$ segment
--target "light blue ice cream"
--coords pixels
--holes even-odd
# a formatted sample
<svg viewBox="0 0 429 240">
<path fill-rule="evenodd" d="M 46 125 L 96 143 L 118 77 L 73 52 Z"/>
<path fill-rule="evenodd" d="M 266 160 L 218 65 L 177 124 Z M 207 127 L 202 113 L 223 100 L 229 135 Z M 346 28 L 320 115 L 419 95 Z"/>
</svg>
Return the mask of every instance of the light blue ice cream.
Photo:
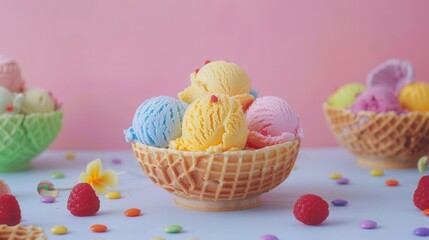
<svg viewBox="0 0 429 240">
<path fill-rule="evenodd" d="M 180 137 L 182 133 L 182 122 L 184 113 L 188 105 L 182 101 L 172 97 L 166 96 L 158 96 L 147 100 L 139 106 L 135 113 L 131 127 L 124 131 L 126 141 L 128 142 L 135 141 L 140 142 L 146 145 L 163 148 L 167 148 L 170 141 Z"/>
</svg>

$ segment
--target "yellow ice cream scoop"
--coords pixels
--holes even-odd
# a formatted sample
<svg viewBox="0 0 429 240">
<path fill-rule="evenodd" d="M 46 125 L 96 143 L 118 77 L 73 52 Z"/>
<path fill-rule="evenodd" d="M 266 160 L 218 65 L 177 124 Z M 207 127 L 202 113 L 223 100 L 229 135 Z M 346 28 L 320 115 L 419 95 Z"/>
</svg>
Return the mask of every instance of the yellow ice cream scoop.
<svg viewBox="0 0 429 240">
<path fill-rule="evenodd" d="M 429 111 L 429 85 L 428 83 L 420 82 L 413 82 L 415 83 L 406 84 L 408 85 L 404 86 L 400 92 L 399 96 L 399 100 L 402 106 L 403 107 L 411 111 Z"/>
<path fill-rule="evenodd" d="M 239 101 L 233 97 L 222 94 L 215 94 L 211 95 L 206 95 L 193 101 L 188 107 L 184 115 L 182 129 L 182 137 L 170 142 L 169 148 L 178 150 L 191 151 L 219 152 L 241 150 L 244 148 L 247 140 L 248 132 L 245 115 Z"/>
<path fill-rule="evenodd" d="M 249 78 L 245 71 L 236 64 L 226 61 L 215 61 L 211 62 L 207 62 L 201 69 L 198 69 L 190 75 L 191 85 L 182 92 L 178 94 L 179 99 L 189 104 L 198 98 L 206 95 L 217 94 L 225 94 L 237 98 L 245 109 L 253 102 L 254 98 L 250 93 L 251 87 Z"/>
<path fill-rule="evenodd" d="M 328 104 L 335 107 L 346 108 L 350 106 L 355 102 L 356 98 L 356 96 L 364 91 L 365 91 L 365 87 L 361 84 L 357 83 L 349 83 L 342 86 L 331 95 L 328 100 Z"/>
</svg>

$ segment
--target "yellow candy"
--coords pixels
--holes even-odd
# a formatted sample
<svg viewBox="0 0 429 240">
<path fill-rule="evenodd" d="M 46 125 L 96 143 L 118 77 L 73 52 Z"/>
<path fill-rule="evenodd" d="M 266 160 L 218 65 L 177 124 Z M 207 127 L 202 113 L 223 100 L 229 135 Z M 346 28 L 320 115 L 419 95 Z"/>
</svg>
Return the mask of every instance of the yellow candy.
<svg viewBox="0 0 429 240">
<path fill-rule="evenodd" d="M 335 180 L 340 178 L 343 176 L 341 174 L 337 173 L 333 173 L 330 175 L 330 179 L 331 179 Z"/>
<path fill-rule="evenodd" d="M 370 172 L 371 175 L 374 176 L 383 176 L 384 174 L 383 170 L 379 169 L 372 169 Z"/>
<path fill-rule="evenodd" d="M 58 226 L 55 226 L 51 228 L 51 232 L 56 235 L 62 235 L 67 233 L 68 231 L 68 229 L 64 226 L 60 225 L 56 225 Z"/>
<path fill-rule="evenodd" d="M 165 240 L 165 238 L 159 237 L 154 237 L 156 238 L 151 238 L 151 240 Z"/>
<path fill-rule="evenodd" d="M 71 152 L 67 152 L 65 156 L 66 159 L 71 160 L 75 158 L 77 156 L 75 154 Z"/>
<path fill-rule="evenodd" d="M 105 196 L 106 198 L 111 199 L 117 199 L 121 198 L 121 193 L 116 191 L 109 191 L 111 192 L 107 192 Z"/>
</svg>

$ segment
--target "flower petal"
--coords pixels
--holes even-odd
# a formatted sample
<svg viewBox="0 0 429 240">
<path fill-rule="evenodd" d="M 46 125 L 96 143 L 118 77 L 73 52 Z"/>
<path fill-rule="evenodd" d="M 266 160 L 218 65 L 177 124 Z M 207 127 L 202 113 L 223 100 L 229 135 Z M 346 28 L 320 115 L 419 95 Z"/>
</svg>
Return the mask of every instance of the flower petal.
<svg viewBox="0 0 429 240">
<path fill-rule="evenodd" d="M 115 171 L 111 170 L 108 170 L 102 174 L 98 180 L 98 184 L 99 183 L 110 186 L 116 186 L 118 183 L 118 175 Z"/>
<path fill-rule="evenodd" d="M 102 194 L 107 192 L 107 188 L 102 184 L 96 181 L 97 182 L 92 182 L 91 185 L 96 192 L 98 194 Z"/>
<path fill-rule="evenodd" d="M 83 182 L 90 183 L 92 182 L 92 178 L 91 175 L 87 174 L 86 172 L 82 172 L 79 176 L 79 182 L 81 183 Z"/>
<path fill-rule="evenodd" d="M 100 159 L 96 159 L 88 163 L 88 164 L 86 168 L 87 173 L 93 177 L 95 179 L 97 179 L 102 171 L 102 164 Z"/>
</svg>

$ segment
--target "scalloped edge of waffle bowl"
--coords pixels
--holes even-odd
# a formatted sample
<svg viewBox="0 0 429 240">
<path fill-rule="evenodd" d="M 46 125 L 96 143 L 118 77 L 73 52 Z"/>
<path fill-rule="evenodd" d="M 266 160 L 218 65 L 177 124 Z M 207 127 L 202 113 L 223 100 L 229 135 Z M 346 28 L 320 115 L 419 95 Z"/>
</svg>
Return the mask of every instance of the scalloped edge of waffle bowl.
<svg viewBox="0 0 429 240">
<path fill-rule="evenodd" d="M 191 152 L 157 148 L 135 142 L 131 143 L 135 157 L 138 161 L 144 173 L 157 185 L 176 196 L 175 203 L 179 206 L 195 210 L 208 211 L 220 211 L 237 210 L 254 207 L 260 204 L 259 196 L 281 184 L 289 175 L 297 158 L 300 146 L 300 140 L 293 141 L 266 147 L 261 149 L 236 151 L 212 154 L 204 152 Z"/>
<path fill-rule="evenodd" d="M 44 240 L 48 239 L 47 236 L 42 228 L 30 225 L 29 226 L 15 225 L 17 226 L 0 225 L 0 240 Z"/>
<path fill-rule="evenodd" d="M 45 150 L 56 138 L 61 130 L 62 126 L 63 113 L 61 109 L 46 113 L 20 114 L 5 114 L 0 116 L 0 172 L 11 172 L 27 170 L 31 168 L 31 160 L 33 159 Z"/>
<path fill-rule="evenodd" d="M 347 109 L 333 107 L 324 102 L 323 107 L 324 114 L 328 125 L 337 142 L 343 147 L 352 153 L 357 156 L 357 164 L 364 167 L 368 167 L 392 169 L 403 169 L 416 168 L 418 160 L 421 156 L 429 154 L 429 112 L 422 112 L 414 111 L 402 114 L 397 114 L 393 112 L 375 114 L 374 112 L 363 111 L 356 114 Z"/>
</svg>

